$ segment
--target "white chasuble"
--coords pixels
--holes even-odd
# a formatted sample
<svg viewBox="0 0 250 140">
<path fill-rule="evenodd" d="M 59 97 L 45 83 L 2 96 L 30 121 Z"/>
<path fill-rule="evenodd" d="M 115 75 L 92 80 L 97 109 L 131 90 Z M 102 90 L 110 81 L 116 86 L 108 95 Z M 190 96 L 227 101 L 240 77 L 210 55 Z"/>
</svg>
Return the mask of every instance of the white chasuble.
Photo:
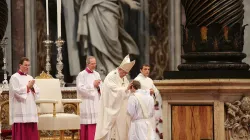
<svg viewBox="0 0 250 140">
<path fill-rule="evenodd" d="M 117 69 L 112 71 L 107 75 L 101 88 L 101 93 L 100 104 L 98 114 L 97 128 L 96 129 L 95 140 L 110 140 L 111 138 L 115 138 L 115 140 L 128 140 L 128 133 L 130 122 L 130 118 L 128 114 L 127 113 L 127 103 L 129 95 L 130 94 L 126 91 L 128 84 L 129 86 L 129 82 L 126 77 L 122 78 L 120 78 L 119 74 Z"/>
</svg>

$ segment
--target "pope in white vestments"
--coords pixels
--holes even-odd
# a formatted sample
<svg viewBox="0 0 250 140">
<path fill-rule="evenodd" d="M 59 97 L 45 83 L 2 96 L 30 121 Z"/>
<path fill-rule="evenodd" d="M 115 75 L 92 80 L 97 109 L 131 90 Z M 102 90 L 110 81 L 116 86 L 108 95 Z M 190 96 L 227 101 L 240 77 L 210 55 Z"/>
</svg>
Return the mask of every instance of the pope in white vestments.
<svg viewBox="0 0 250 140">
<path fill-rule="evenodd" d="M 106 77 L 101 87 L 101 96 L 99 109 L 98 114 L 97 125 L 95 137 L 95 140 L 112 140 L 110 139 L 119 140 L 128 140 L 128 133 L 130 122 L 130 118 L 127 113 L 127 103 L 129 95 L 129 90 L 131 85 L 127 79 L 126 76 L 129 72 L 135 63 L 135 61 L 131 62 L 129 56 L 127 55 L 122 62 L 118 68 L 110 72 Z"/>
<path fill-rule="evenodd" d="M 80 140 L 94 140 L 95 133 L 98 113 L 99 100 L 100 96 L 100 86 L 99 88 L 101 81 L 100 75 L 99 73 L 95 71 L 96 65 L 96 61 L 95 57 L 91 56 L 88 56 L 86 60 L 86 65 L 87 65 L 86 69 L 79 73 L 77 77 L 76 83 L 77 87 L 77 97 L 82 100 L 82 103 L 80 103 L 80 116 L 81 120 L 80 121 L 81 125 L 80 134 Z"/>
<path fill-rule="evenodd" d="M 135 81 L 132 82 L 131 91 L 133 94 L 129 97 L 128 101 L 128 105 L 127 109 L 128 113 L 131 117 L 132 118 L 129 133 L 129 140 L 155 140 L 155 135 L 152 124 L 151 125 L 150 118 L 152 118 L 154 115 L 154 100 L 152 96 L 150 94 L 149 90 L 144 90 L 140 89 L 141 87 L 140 82 L 135 80 Z"/>
<path fill-rule="evenodd" d="M 152 79 L 148 77 L 150 72 L 150 66 L 146 64 L 143 64 L 140 70 L 141 73 L 134 79 L 137 80 L 141 83 L 141 89 L 146 90 L 150 90 L 150 94 L 155 98 L 155 114 L 152 120 L 152 124 L 156 133 L 156 138 L 157 140 L 162 139 L 162 131 L 163 133 L 162 126 L 162 107 L 161 109 L 162 103 L 162 99 L 158 89 L 155 86 Z"/>
<path fill-rule="evenodd" d="M 35 85 L 35 81 L 32 76 L 31 76 L 27 74 L 30 66 L 30 63 L 28 58 L 25 57 L 20 60 L 19 65 L 20 68 L 18 72 L 12 75 L 10 79 L 9 100 L 9 106 L 10 104 L 9 113 L 10 125 L 12 125 L 12 140 L 37 140 L 39 139 L 38 134 L 38 130 L 37 126 L 38 118 L 37 109 L 35 101 L 39 96 L 39 90 L 37 86 Z"/>
</svg>

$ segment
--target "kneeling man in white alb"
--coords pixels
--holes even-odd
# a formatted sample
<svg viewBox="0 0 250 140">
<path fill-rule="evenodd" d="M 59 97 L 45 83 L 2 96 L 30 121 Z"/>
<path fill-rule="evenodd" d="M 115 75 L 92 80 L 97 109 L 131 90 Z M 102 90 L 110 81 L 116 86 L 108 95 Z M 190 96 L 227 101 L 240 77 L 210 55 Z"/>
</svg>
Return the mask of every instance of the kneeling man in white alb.
<svg viewBox="0 0 250 140">
<path fill-rule="evenodd" d="M 144 90 L 140 89 L 141 87 L 141 85 L 139 81 L 134 80 L 132 83 L 130 91 L 133 93 L 129 98 L 128 103 L 128 107 L 127 109 L 128 113 L 131 117 L 131 124 L 129 132 L 129 140 L 155 140 L 155 135 L 150 119 L 151 118 L 154 116 L 154 100 L 152 96 L 150 96 L 150 91 L 148 90 Z"/>
</svg>

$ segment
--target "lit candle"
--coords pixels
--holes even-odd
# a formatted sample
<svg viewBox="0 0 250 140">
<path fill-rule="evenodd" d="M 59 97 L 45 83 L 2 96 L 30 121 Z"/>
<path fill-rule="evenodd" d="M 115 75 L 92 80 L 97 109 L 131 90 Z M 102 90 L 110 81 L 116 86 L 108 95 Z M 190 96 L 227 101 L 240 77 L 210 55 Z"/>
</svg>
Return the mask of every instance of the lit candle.
<svg viewBox="0 0 250 140">
<path fill-rule="evenodd" d="M 47 31 L 47 35 L 49 35 L 49 15 L 48 4 L 48 0 L 46 0 L 46 17 Z"/>
<path fill-rule="evenodd" d="M 57 26 L 58 38 L 61 37 L 61 0 L 57 0 Z"/>
</svg>

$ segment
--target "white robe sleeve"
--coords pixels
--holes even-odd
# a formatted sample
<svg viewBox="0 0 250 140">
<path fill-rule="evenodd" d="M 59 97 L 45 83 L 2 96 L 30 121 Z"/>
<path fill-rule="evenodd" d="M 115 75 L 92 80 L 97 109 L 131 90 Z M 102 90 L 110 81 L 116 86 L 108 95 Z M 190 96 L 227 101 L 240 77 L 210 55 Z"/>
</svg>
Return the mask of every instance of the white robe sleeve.
<svg viewBox="0 0 250 140">
<path fill-rule="evenodd" d="M 40 93 L 39 95 L 40 91 L 37 85 L 35 83 L 34 86 L 33 85 L 35 93 L 34 94 L 35 100 L 39 99 L 39 97 Z"/>
<path fill-rule="evenodd" d="M 127 109 L 128 114 L 133 118 L 134 118 L 134 116 L 136 113 L 137 108 L 136 108 L 138 103 L 136 98 L 134 97 L 136 96 L 130 96 L 128 100 L 128 104 Z"/>
<path fill-rule="evenodd" d="M 156 97 L 159 95 L 159 91 L 154 84 L 152 85 L 153 89 L 154 92 Z"/>
<path fill-rule="evenodd" d="M 112 78 L 114 77 L 109 77 L 107 84 L 107 85 L 111 91 L 117 94 L 118 93 L 119 95 L 119 93 L 123 94 L 124 92 L 124 95 L 122 95 L 127 97 L 129 95 L 126 95 L 130 92 L 127 90 L 128 82 L 126 81 L 124 81 L 125 85 L 124 87 L 118 86 L 116 82 L 118 81 L 114 81 L 116 80 Z"/>
<path fill-rule="evenodd" d="M 26 100 L 27 96 L 27 86 L 21 86 L 20 88 L 19 84 L 20 86 L 18 79 L 15 77 L 11 77 L 10 82 L 10 93 L 12 93 L 12 96 L 15 98 L 23 100 Z"/>
<path fill-rule="evenodd" d="M 83 96 L 88 97 L 94 97 L 96 93 L 93 91 L 95 91 L 95 87 L 94 87 L 93 83 L 85 84 L 88 82 L 84 81 L 87 79 L 83 77 L 85 76 L 84 75 L 80 73 L 77 77 L 76 82 L 77 90 L 79 91 L 78 93 Z"/>
<path fill-rule="evenodd" d="M 154 102 L 154 98 L 153 100 L 152 96 L 149 102 L 150 105 L 148 106 L 150 107 L 149 110 L 149 117 L 152 118 L 155 114 Z"/>
</svg>

